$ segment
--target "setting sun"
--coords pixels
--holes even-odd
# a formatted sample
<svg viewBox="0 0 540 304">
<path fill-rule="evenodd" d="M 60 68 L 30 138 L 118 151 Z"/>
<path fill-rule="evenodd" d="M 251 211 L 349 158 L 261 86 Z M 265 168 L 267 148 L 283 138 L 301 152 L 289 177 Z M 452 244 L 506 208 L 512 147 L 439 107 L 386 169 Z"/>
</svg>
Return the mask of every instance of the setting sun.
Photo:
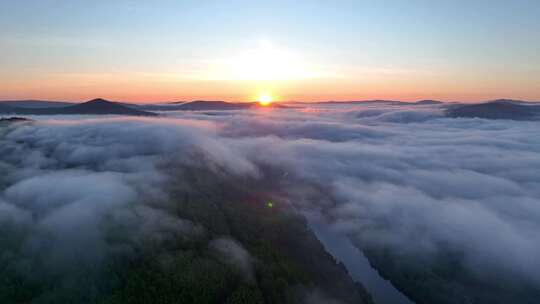
<svg viewBox="0 0 540 304">
<path fill-rule="evenodd" d="M 259 96 L 258 101 L 261 106 L 267 106 L 271 104 L 272 102 L 272 97 L 270 95 L 266 94 L 263 94 Z"/>
</svg>

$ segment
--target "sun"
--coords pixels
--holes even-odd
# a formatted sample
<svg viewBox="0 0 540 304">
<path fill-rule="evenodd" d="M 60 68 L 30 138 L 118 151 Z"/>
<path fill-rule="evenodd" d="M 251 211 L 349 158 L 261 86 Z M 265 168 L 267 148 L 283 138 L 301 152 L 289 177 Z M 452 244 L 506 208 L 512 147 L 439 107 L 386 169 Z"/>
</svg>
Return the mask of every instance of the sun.
<svg viewBox="0 0 540 304">
<path fill-rule="evenodd" d="M 269 106 L 272 102 L 272 97 L 270 95 L 266 94 L 261 94 L 258 99 L 259 104 L 262 106 Z"/>
</svg>

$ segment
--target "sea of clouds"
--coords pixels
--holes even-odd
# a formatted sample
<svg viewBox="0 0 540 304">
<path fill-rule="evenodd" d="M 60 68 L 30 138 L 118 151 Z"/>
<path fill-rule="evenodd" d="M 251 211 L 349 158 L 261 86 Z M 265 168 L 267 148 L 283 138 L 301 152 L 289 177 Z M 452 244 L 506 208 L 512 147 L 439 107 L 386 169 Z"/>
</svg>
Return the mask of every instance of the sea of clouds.
<svg viewBox="0 0 540 304">
<path fill-rule="evenodd" d="M 438 105 L 398 105 L 375 103 L 360 105 L 301 105 L 293 108 L 219 112 L 170 112 L 156 118 L 96 117 L 36 117 L 36 121 L 11 125 L 0 130 L 0 232 L 11 235 L 0 252 L 1 260 L 16 259 L 19 265 L 37 255 L 56 266 L 48 271 L 62 272 L 85 263 L 92 265 L 105 259 L 108 252 L 123 249 L 106 243 L 111 227 L 127 227 L 133 240 L 174 235 L 192 236 L 202 232 L 198 224 L 171 215 L 157 202 L 167 200 L 169 174 L 188 165 L 263 182 L 293 209 L 321 212 L 336 230 L 347 235 L 357 243 L 388 247 L 404 255 L 428 259 L 439 251 L 449 249 L 463 256 L 464 267 L 482 279 L 498 276 L 512 277 L 540 287 L 540 149 L 539 122 L 444 117 L 442 107 Z M 235 257 L 246 270 L 249 254 L 237 245 L 226 247 L 224 240 L 216 240 L 210 245 L 220 250 L 234 247 Z"/>
</svg>

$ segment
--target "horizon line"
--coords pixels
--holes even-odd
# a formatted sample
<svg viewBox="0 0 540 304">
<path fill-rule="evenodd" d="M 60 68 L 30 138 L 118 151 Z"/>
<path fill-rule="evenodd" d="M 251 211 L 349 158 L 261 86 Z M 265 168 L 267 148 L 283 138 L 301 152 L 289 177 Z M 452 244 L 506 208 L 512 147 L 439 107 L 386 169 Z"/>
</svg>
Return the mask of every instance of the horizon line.
<svg viewBox="0 0 540 304">
<path fill-rule="evenodd" d="M 540 99 L 534 100 L 529 99 L 509 98 L 479 99 L 481 100 L 459 100 L 437 99 L 426 98 L 410 100 L 372 98 L 370 99 L 333 99 L 312 101 L 306 100 L 276 100 L 272 103 L 335 103 L 358 102 L 366 102 L 383 101 L 390 102 L 417 103 L 423 101 L 432 101 L 444 103 L 478 103 L 498 101 L 502 100 L 527 102 L 534 103 L 540 103 Z M 34 101 L 47 102 L 70 103 L 74 103 L 74 104 L 92 101 L 97 99 L 101 99 L 112 102 L 134 104 L 151 104 L 174 103 L 186 103 L 200 101 L 215 101 L 231 103 L 254 103 L 258 102 L 257 100 L 245 101 L 241 101 L 226 99 L 204 99 L 182 100 L 182 99 L 162 101 L 156 100 L 138 101 L 118 100 L 99 97 L 95 97 L 97 98 L 74 100 L 42 99 L 31 98 L 15 99 L 0 99 L 0 103 L 5 102 L 30 102 Z"/>
</svg>

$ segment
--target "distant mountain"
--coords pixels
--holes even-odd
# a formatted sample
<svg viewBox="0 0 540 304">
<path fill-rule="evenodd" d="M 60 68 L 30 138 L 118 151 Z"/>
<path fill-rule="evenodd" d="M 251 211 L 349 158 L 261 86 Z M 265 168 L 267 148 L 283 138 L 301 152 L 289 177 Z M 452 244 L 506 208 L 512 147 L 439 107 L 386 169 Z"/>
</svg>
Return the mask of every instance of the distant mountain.
<svg viewBox="0 0 540 304">
<path fill-rule="evenodd" d="M 1 118 L 0 116 L 0 123 L 9 123 L 20 122 L 29 121 L 31 120 L 26 118 L 20 117 L 15 117 Z"/>
<path fill-rule="evenodd" d="M 465 104 L 455 105 L 447 109 L 445 113 L 447 117 L 462 117 L 494 119 L 528 120 L 534 120 L 540 118 L 540 104 L 514 100 L 500 99 L 484 103 L 474 104 Z"/>
<path fill-rule="evenodd" d="M 436 100 L 420 100 L 416 102 L 413 104 L 422 105 L 431 105 L 442 104 L 443 102 Z"/>
<path fill-rule="evenodd" d="M 179 110 L 177 105 L 173 105 L 153 104 L 140 104 L 142 105 L 134 104 L 129 104 L 131 105 L 127 105 L 127 107 L 134 109 L 145 111 L 174 111 Z"/>
<path fill-rule="evenodd" d="M 375 100 L 362 100 L 340 101 L 330 101 L 308 102 L 304 102 L 307 104 L 313 103 L 314 104 L 376 104 L 397 105 L 401 105 L 412 104 L 408 102 L 407 102 L 392 100 L 381 100 L 377 99 Z"/>
<path fill-rule="evenodd" d="M 178 111 L 182 110 L 193 111 L 218 110 L 236 110 L 248 108 L 247 104 L 233 103 L 222 101 L 210 101 L 196 100 L 198 101 L 184 102 L 159 103 L 153 104 L 130 104 L 126 106 L 135 109 L 146 111 Z"/>
<path fill-rule="evenodd" d="M 43 108 L 28 108 L 8 106 L 0 104 L 0 114 L 36 115 L 70 115 L 74 114 L 85 115 L 123 115 L 146 116 L 153 116 L 157 114 L 128 107 L 122 104 L 109 101 L 102 99 L 95 99 L 84 103 L 61 107 Z"/>
<path fill-rule="evenodd" d="M 144 104 L 129 104 L 128 106 L 137 108 L 138 109 L 152 111 L 167 111 L 178 110 L 178 106 L 183 104 L 187 102 L 185 101 L 177 101 L 175 102 L 164 102 L 160 103 Z"/>
<path fill-rule="evenodd" d="M 5 113 L 12 113 L 12 111 L 14 111 L 13 107 L 8 105 L 2 104 L 0 102 L 0 114 Z"/>
<path fill-rule="evenodd" d="M 108 114 L 127 115 L 150 116 L 155 115 L 154 113 L 148 112 L 143 111 L 131 108 L 121 104 L 109 101 L 102 99 L 95 99 L 93 100 L 79 104 L 63 108 L 62 110 L 67 113 L 72 114 Z"/>
<path fill-rule="evenodd" d="M 170 103 L 166 103 L 144 104 L 128 104 L 127 106 L 135 109 L 147 111 L 173 111 L 182 110 L 182 109 L 181 105 L 187 102 L 172 102 Z"/>
<path fill-rule="evenodd" d="M 195 100 L 197 101 L 185 102 L 178 102 L 166 104 L 155 104 L 133 105 L 129 106 L 140 110 L 155 111 L 215 111 L 238 110 L 243 110 L 247 109 L 260 107 L 259 102 L 248 102 L 236 103 L 221 101 L 217 101 Z M 288 107 L 277 103 L 272 103 L 267 107 L 276 108 L 285 108 Z"/>
<path fill-rule="evenodd" d="M 66 102 L 55 101 L 33 100 L 8 100 L 4 101 L 0 101 L 0 105 L 5 105 L 22 108 L 57 108 L 69 106 L 74 105 L 74 103 Z"/>
<path fill-rule="evenodd" d="M 187 102 L 179 105 L 177 110 L 190 110 L 194 111 L 207 110 L 237 110 L 248 109 L 253 105 L 246 103 L 231 103 L 223 101 L 210 101 L 196 100 L 198 101 Z"/>
</svg>

